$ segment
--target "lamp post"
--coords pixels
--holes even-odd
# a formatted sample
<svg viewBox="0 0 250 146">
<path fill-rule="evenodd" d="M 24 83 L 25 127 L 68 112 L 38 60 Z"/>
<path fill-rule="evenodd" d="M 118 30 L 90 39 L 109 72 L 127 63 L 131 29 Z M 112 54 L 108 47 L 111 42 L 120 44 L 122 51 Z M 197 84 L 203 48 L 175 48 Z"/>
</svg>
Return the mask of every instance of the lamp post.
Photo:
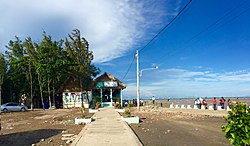
<svg viewBox="0 0 250 146">
<path fill-rule="evenodd" d="M 146 70 L 149 70 L 158 69 L 158 66 L 154 66 L 156 67 L 142 69 L 140 72 L 140 77 L 142 77 L 142 72 Z"/>
<path fill-rule="evenodd" d="M 147 68 L 140 70 L 139 69 L 139 58 L 138 49 L 136 52 L 137 69 L 137 74 L 136 72 L 137 76 L 137 91 L 136 89 L 137 93 L 136 91 L 137 95 L 137 110 L 140 111 L 140 77 L 142 77 L 142 72 L 146 70 L 149 70 L 158 69 L 158 66 L 153 67 L 151 68 Z"/>
</svg>

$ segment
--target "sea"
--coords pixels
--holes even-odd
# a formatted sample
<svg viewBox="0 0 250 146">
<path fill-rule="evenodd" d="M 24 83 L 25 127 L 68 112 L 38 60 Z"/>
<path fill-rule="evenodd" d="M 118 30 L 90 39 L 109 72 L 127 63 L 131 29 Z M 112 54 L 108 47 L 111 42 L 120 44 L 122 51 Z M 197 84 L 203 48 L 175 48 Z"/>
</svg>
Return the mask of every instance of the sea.
<svg viewBox="0 0 250 146">
<path fill-rule="evenodd" d="M 175 106 L 176 104 L 181 105 L 194 105 L 194 102 L 196 98 L 176 98 L 160 99 L 161 98 L 157 99 L 158 98 L 154 99 L 158 102 L 163 102 L 161 103 L 168 102 L 172 102 Z M 250 107 L 250 97 L 224 97 L 225 101 L 226 99 L 225 105 L 228 105 L 228 100 L 229 98 L 231 102 L 234 101 L 239 102 L 243 102 L 249 105 Z M 208 98 L 210 97 L 206 98 L 202 98 L 202 99 L 206 99 L 209 105 L 213 105 L 213 99 L 212 97 Z M 217 104 L 219 104 L 221 97 L 217 97 L 216 100 L 217 98 Z M 140 100 L 149 101 L 153 99 L 142 99 L 144 98 L 140 99 Z"/>
</svg>

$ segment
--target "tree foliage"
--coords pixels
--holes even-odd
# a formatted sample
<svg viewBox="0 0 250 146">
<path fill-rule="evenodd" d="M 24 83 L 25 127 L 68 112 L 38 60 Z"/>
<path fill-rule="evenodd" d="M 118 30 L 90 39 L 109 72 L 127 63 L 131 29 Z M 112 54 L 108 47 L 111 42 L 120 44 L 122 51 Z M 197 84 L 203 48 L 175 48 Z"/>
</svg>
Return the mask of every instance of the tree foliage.
<svg viewBox="0 0 250 146">
<path fill-rule="evenodd" d="M 3 54 L 0 54 L 0 104 L 1 102 L 1 91 L 4 79 L 4 78 L 6 74 L 6 61 Z"/>
<path fill-rule="evenodd" d="M 6 61 L 3 54 L 0 54 L 0 88 L 2 86 L 4 77 L 6 73 Z"/>
<path fill-rule="evenodd" d="M 227 124 L 223 126 L 222 127 L 223 132 L 225 133 L 225 137 L 230 140 L 231 144 L 238 146 L 249 146 L 250 144 L 250 109 L 248 105 L 244 103 L 240 103 L 232 102 L 231 106 L 229 107 L 233 110 L 228 112 L 228 116 L 226 117 L 225 118 L 227 122 Z"/>
<path fill-rule="evenodd" d="M 91 61 L 94 59 L 93 52 L 89 51 L 89 45 L 87 41 L 84 37 L 81 37 L 80 32 L 78 29 L 74 29 L 71 34 L 69 34 L 68 38 L 70 39 L 66 38 L 65 43 L 66 51 L 70 61 L 72 64 L 72 66 L 70 68 L 71 74 L 72 74 L 78 78 L 80 82 L 80 86 L 83 88 L 88 89 L 93 77 L 95 77 L 100 72 L 98 68 L 91 64 Z"/>
<path fill-rule="evenodd" d="M 72 31 L 66 39 L 57 41 L 53 40 L 51 36 L 43 32 L 43 36 L 41 41 L 33 41 L 29 36 L 23 41 L 16 36 L 14 40 L 10 40 L 7 46 L 6 57 L 8 64 L 7 77 L 8 87 L 6 87 L 8 91 L 4 93 L 10 97 L 7 101 L 14 101 L 18 102 L 18 98 L 23 94 L 28 94 L 32 104 L 33 102 L 33 96 L 37 102 L 38 99 L 43 105 L 44 101 L 48 101 L 49 104 L 52 105 L 52 98 L 55 103 L 54 97 L 56 93 L 61 87 L 63 82 L 70 76 L 74 76 L 79 79 L 81 87 L 89 87 L 90 84 L 93 78 L 99 73 L 99 69 L 97 68 L 91 63 L 93 59 L 93 53 L 89 49 L 89 45 L 86 39 L 80 35 L 80 31 L 76 29 Z"/>
</svg>

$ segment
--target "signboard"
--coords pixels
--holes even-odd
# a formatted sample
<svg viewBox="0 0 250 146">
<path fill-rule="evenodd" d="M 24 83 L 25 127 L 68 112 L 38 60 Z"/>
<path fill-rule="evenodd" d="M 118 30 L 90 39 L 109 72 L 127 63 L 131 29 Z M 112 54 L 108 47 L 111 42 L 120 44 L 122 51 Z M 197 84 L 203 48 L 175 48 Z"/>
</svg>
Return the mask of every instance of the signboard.
<svg viewBox="0 0 250 146">
<path fill-rule="evenodd" d="M 114 81 L 105 81 L 104 83 L 104 87 L 118 87 L 118 83 Z"/>
<path fill-rule="evenodd" d="M 118 83 L 115 81 L 106 81 L 102 82 L 97 82 L 96 84 L 96 88 L 111 88 L 118 87 Z"/>
<path fill-rule="evenodd" d="M 104 83 L 102 82 L 97 82 L 96 84 L 96 88 L 103 88 L 104 87 Z"/>
</svg>

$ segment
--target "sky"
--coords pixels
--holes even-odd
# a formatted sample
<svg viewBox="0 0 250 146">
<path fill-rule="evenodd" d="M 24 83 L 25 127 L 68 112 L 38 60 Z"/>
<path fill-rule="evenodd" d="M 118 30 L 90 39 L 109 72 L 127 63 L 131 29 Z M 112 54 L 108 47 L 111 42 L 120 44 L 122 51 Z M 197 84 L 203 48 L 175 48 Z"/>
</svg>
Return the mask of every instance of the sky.
<svg viewBox="0 0 250 146">
<path fill-rule="evenodd" d="M 82 36 L 86 38 L 90 45 L 90 49 L 94 54 L 93 64 L 100 68 L 101 74 L 107 72 L 115 76 L 128 86 L 123 93 L 124 98 L 136 98 L 136 65 L 135 56 L 136 50 L 140 50 L 139 55 L 140 70 L 158 66 L 158 69 L 150 70 L 144 70 L 140 80 L 140 88 L 141 98 L 150 98 L 153 96 L 157 98 L 167 98 L 206 97 L 229 97 L 250 96 L 250 5 L 250 1 L 246 0 L 232 0 L 228 1 L 208 0 L 193 0 L 183 12 L 163 31 L 159 34 L 160 30 L 168 24 L 190 0 L 88 0 L 21 0 L 0 0 L 0 53 L 4 53 L 6 49 L 5 45 L 16 36 L 23 40 L 30 36 L 33 40 L 37 41 L 41 40 L 43 30 L 55 40 L 64 39 L 73 29 L 78 28 L 81 32 Z M 157 35 L 157 37 L 150 43 L 148 42 Z"/>
</svg>

